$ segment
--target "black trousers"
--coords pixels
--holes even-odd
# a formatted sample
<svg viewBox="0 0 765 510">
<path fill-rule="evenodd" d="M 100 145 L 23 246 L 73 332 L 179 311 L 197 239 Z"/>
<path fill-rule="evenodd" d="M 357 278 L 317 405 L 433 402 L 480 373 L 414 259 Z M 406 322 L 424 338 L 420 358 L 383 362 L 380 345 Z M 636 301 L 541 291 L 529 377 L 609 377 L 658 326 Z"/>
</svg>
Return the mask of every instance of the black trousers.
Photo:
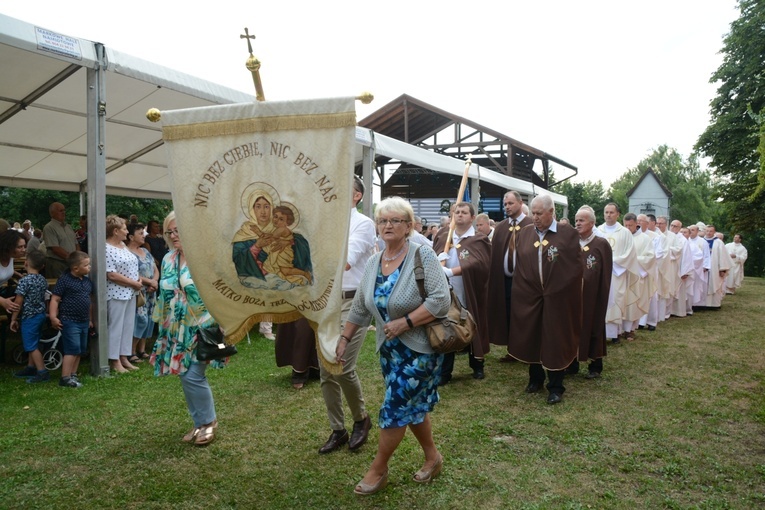
<svg viewBox="0 0 765 510">
<path fill-rule="evenodd" d="M 548 383 L 546 387 L 550 393 L 564 394 L 565 389 L 563 382 L 565 370 L 548 370 L 547 373 Z M 529 364 L 529 382 L 534 384 L 543 385 L 545 380 L 545 370 L 541 364 Z"/>
<path fill-rule="evenodd" d="M 456 353 L 446 353 L 444 357 L 442 365 L 441 376 L 442 380 L 447 381 L 451 379 L 454 367 L 455 357 Z M 485 361 L 476 359 L 471 352 L 469 355 L 469 367 L 474 370 L 483 369 Z"/>
</svg>

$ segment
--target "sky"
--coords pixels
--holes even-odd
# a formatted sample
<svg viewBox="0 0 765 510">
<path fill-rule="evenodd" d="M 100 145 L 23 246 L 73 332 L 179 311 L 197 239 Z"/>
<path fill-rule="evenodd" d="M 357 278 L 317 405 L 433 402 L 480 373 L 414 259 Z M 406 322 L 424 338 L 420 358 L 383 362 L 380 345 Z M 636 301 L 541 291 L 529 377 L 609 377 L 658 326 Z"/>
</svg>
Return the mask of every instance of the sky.
<svg viewBox="0 0 765 510">
<path fill-rule="evenodd" d="M 239 37 L 246 26 L 256 37 L 252 52 L 262 61 L 261 76 L 267 101 L 357 95 L 369 90 L 376 98 L 370 105 L 356 104 L 359 121 L 404 93 L 483 125 L 560 158 L 580 169 L 575 181 L 602 181 L 605 187 L 664 143 L 687 157 L 709 121 L 709 104 L 717 89 L 708 80 L 721 63 L 723 38 L 738 15 L 736 0 L 646 0 L 638 2 L 547 0 L 474 0 L 470 2 L 415 0 L 390 0 L 378 3 L 340 0 L 263 2 L 222 0 L 204 3 L 134 0 L 127 2 L 91 1 L 5 0 L 0 8 L 3 14 L 73 37 L 97 41 L 116 50 L 255 95 L 252 78 L 244 63 L 249 55 L 246 42 Z"/>
</svg>

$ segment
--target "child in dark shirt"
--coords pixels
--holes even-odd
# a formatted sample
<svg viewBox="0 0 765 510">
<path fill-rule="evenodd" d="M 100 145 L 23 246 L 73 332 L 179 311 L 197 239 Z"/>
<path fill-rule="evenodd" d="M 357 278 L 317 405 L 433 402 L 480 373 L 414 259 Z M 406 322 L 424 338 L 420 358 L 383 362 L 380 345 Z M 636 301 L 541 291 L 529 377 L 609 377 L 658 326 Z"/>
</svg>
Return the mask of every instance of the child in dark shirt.
<svg viewBox="0 0 765 510">
<path fill-rule="evenodd" d="M 28 354 L 28 366 L 14 375 L 20 378 L 27 378 L 28 383 L 46 382 L 50 380 L 50 375 L 44 364 L 42 355 L 39 349 L 40 336 L 45 319 L 46 305 L 45 299 L 48 286 L 46 278 L 40 274 L 45 266 L 45 254 L 39 251 L 34 251 L 27 254 L 25 265 L 27 273 L 19 282 L 16 291 L 16 301 L 21 307 L 19 311 L 13 312 L 10 324 L 11 331 L 18 332 L 20 327 L 24 349 Z"/>
<path fill-rule="evenodd" d="M 69 269 L 60 276 L 54 288 L 50 306 L 49 314 L 52 326 L 57 329 L 62 331 L 62 339 L 64 356 L 59 386 L 75 388 L 81 388 L 82 384 L 77 375 L 77 371 L 81 357 L 87 350 L 89 328 L 93 325 L 91 318 L 91 297 L 93 293 L 93 285 L 88 276 L 91 268 L 89 254 L 79 251 L 73 251 L 67 259 Z"/>
</svg>

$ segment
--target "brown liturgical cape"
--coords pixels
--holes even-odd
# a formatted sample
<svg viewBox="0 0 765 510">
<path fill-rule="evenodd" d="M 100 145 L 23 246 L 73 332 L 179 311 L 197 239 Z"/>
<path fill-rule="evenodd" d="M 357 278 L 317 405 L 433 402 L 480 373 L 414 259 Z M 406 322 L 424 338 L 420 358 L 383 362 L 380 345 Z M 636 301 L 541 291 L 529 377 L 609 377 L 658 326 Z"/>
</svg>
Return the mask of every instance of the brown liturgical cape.
<svg viewBox="0 0 765 510">
<path fill-rule="evenodd" d="M 513 333 L 509 340 L 508 351 L 510 355 L 526 363 L 541 363 L 547 370 L 562 370 L 568 367 L 577 355 L 582 316 L 582 279 L 583 273 L 578 232 L 570 226 L 557 224 L 557 232 L 548 231 L 541 242 L 533 225 L 525 227 L 519 232 L 516 254 L 516 262 L 513 280 L 511 319 Z"/>
<path fill-rule="evenodd" d="M 486 282 L 489 278 L 489 266 L 491 251 L 491 243 L 484 234 L 477 232 L 473 236 L 463 239 L 456 248 L 460 264 L 467 303 L 464 304 L 475 320 L 477 325 L 477 333 L 472 341 L 471 351 L 475 357 L 482 358 L 490 351 L 488 328 L 487 304 L 488 298 Z M 449 228 L 442 228 L 437 234 L 433 243 L 433 249 L 438 254 L 442 253 L 449 234 Z"/>
<path fill-rule="evenodd" d="M 505 254 L 507 253 L 511 237 L 510 229 L 512 222 L 511 218 L 507 218 L 495 226 L 494 235 L 492 239 L 492 246 L 490 272 L 491 277 L 488 283 L 489 289 L 489 305 L 486 316 L 490 317 L 489 324 L 490 342 L 498 345 L 508 345 L 508 338 L 510 334 L 508 330 L 508 315 L 505 302 Z M 528 215 L 517 225 L 522 228 L 533 223 Z M 519 230 L 516 236 L 516 244 L 518 239 Z"/>
<path fill-rule="evenodd" d="M 582 362 L 602 358 L 606 355 L 605 317 L 607 312 L 612 270 L 612 250 L 608 240 L 596 236 L 587 245 L 582 248 L 581 257 L 583 268 L 583 284 L 582 299 L 583 303 L 582 320 L 582 327 L 580 339 L 578 360 Z"/>
</svg>

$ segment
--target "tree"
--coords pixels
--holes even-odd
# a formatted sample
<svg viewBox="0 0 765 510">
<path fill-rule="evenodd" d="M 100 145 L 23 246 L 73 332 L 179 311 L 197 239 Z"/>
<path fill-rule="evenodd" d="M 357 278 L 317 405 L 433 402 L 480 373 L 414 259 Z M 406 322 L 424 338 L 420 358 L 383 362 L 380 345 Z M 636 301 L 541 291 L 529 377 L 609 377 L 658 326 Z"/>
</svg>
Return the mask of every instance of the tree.
<svg viewBox="0 0 765 510">
<path fill-rule="evenodd" d="M 590 205 L 595 211 L 597 219 L 597 224 L 601 223 L 603 219 L 602 215 L 604 207 L 607 201 L 605 191 L 601 181 L 594 182 L 588 181 L 581 183 L 574 182 L 567 180 L 555 186 L 551 191 L 564 195 L 568 198 L 568 219 L 573 223 L 576 212 L 583 205 Z M 560 215 L 563 211 L 557 211 Z"/>
<path fill-rule="evenodd" d="M 75 192 L 67 192 L 47 190 L 4 187 L 0 187 L 0 195 L 3 204 L 0 216 L 11 223 L 30 219 L 34 228 L 41 228 L 51 219 L 48 210 L 51 203 L 60 201 L 66 208 L 66 221 L 75 228 L 79 228 L 79 194 Z M 140 221 L 145 222 L 151 219 L 156 219 L 161 222 L 172 208 L 172 202 L 168 200 L 146 199 L 108 195 L 106 199 L 106 208 L 107 214 L 117 214 L 124 215 L 137 214 Z"/>
<path fill-rule="evenodd" d="M 736 230 L 753 233 L 765 227 L 765 217 L 761 212 L 765 207 L 765 193 L 757 193 L 760 162 L 761 157 L 758 153 L 759 135 L 758 117 L 749 112 L 762 112 L 765 107 L 765 73 L 762 68 L 765 49 L 765 0 L 739 0 L 740 17 L 731 24 L 731 30 L 725 38 L 721 52 L 724 56 L 723 63 L 711 77 L 710 82 L 719 84 L 717 95 L 710 103 L 711 122 L 697 142 L 696 147 L 702 154 L 711 158 L 711 164 L 721 181 L 720 190 L 730 222 Z"/>
</svg>

